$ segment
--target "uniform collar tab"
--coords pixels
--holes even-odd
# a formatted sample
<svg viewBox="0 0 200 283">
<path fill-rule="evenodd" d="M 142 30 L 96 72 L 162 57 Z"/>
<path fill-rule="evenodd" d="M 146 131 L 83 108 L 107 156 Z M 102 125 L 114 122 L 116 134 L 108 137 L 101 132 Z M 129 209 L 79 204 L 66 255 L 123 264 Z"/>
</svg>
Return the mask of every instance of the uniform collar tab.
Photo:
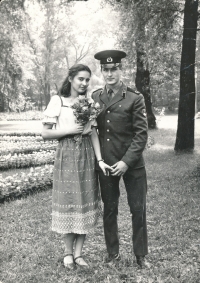
<svg viewBox="0 0 200 283">
<path fill-rule="evenodd" d="M 122 81 L 122 87 L 121 85 L 122 89 L 122 90 L 121 94 L 123 98 L 126 98 L 127 88 L 127 87 Z"/>
</svg>

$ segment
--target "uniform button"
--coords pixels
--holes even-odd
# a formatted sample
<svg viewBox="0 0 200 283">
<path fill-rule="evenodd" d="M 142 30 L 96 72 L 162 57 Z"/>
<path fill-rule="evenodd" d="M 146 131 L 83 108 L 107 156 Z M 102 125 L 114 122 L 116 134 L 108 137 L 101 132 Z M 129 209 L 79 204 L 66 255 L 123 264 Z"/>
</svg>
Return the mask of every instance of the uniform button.
<svg viewBox="0 0 200 283">
<path fill-rule="evenodd" d="M 107 129 L 107 132 L 109 132 L 109 129 Z"/>
<path fill-rule="evenodd" d="M 108 113 L 110 113 L 109 109 L 107 112 Z"/>
<path fill-rule="evenodd" d="M 111 120 L 107 120 L 108 124 L 110 121 Z"/>
<path fill-rule="evenodd" d="M 107 141 L 110 141 L 110 139 L 107 139 Z"/>
</svg>

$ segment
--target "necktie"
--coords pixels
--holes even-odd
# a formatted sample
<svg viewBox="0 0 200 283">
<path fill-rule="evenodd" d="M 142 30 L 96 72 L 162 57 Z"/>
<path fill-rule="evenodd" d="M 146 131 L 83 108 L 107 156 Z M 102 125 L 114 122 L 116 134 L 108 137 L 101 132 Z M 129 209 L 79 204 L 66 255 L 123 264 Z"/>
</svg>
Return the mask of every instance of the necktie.
<svg viewBox="0 0 200 283">
<path fill-rule="evenodd" d="M 114 93 L 112 89 L 109 89 L 108 92 L 108 100 L 111 101 L 114 95 Z"/>
</svg>

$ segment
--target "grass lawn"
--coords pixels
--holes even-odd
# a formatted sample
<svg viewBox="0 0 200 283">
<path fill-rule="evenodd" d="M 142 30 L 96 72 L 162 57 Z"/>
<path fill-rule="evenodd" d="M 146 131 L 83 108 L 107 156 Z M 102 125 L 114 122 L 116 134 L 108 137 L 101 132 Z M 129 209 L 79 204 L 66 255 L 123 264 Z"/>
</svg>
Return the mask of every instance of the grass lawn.
<svg viewBox="0 0 200 283">
<path fill-rule="evenodd" d="M 119 212 L 120 251 L 122 259 L 117 266 L 109 266 L 102 261 L 106 253 L 101 219 L 93 234 L 88 235 L 84 249 L 84 254 L 91 267 L 88 271 L 77 270 L 70 272 L 65 269 L 59 259 L 63 256 L 63 246 L 59 235 L 50 232 L 51 220 L 51 190 L 37 193 L 26 198 L 1 205 L 1 253 L 0 282 L 5 283 L 32 283 L 79 283 L 116 283 L 120 282 L 143 283 L 165 282 L 194 283 L 200 282 L 200 245 L 199 238 L 200 216 L 199 211 L 200 165 L 200 120 L 196 120 L 196 127 L 195 150 L 193 154 L 175 154 L 173 149 L 175 140 L 176 128 L 170 116 L 166 124 L 160 121 L 159 129 L 150 131 L 150 135 L 154 137 L 155 143 L 152 147 L 144 152 L 148 179 L 147 212 L 149 243 L 149 253 L 147 259 L 151 267 L 142 271 L 138 269 L 132 251 L 131 235 L 132 231 L 130 214 L 126 199 L 125 188 L 121 183 L 121 194 Z"/>
</svg>

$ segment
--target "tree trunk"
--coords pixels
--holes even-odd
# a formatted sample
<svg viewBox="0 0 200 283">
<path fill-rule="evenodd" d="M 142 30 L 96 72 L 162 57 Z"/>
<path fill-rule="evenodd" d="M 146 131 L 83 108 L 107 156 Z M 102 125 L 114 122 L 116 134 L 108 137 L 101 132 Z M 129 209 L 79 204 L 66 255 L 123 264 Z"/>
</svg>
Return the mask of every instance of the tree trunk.
<svg viewBox="0 0 200 283">
<path fill-rule="evenodd" d="M 198 12 L 198 0 L 185 0 L 184 19 L 184 25 L 182 47 L 182 51 L 180 73 L 180 94 L 179 98 L 178 121 L 178 125 L 175 146 L 175 151 L 192 151 L 194 148 L 194 127 L 195 105 L 195 63 L 196 41 L 197 28 Z"/>
<path fill-rule="evenodd" d="M 53 2 L 54 1 L 48 1 L 46 4 L 46 16 L 47 16 L 45 37 L 45 45 L 46 49 L 45 50 L 45 61 L 44 80 L 44 90 L 45 106 L 47 107 L 48 104 L 50 100 L 50 83 L 51 71 L 52 61 L 51 63 L 52 47 L 53 42 L 52 40 L 53 36 L 51 22 L 51 17 L 55 16 L 54 15 L 54 12 L 52 8 Z"/>
<path fill-rule="evenodd" d="M 40 91 L 40 99 L 38 105 L 39 110 L 42 111 L 43 111 L 43 104 L 42 95 L 42 91 Z"/>
<path fill-rule="evenodd" d="M 150 92 L 150 76 L 148 60 L 148 56 L 146 50 L 146 45 L 145 22 L 144 18 L 146 17 L 145 3 L 142 1 L 135 0 L 134 3 L 135 3 L 136 11 L 136 21 L 137 27 L 135 37 L 135 41 L 137 56 L 137 68 L 135 84 L 138 91 L 143 94 L 145 101 L 146 109 L 147 113 L 148 127 L 151 128 L 155 128 L 156 126 L 156 119 L 154 114 L 153 111 Z"/>
<path fill-rule="evenodd" d="M 143 94 L 145 101 L 146 109 L 147 113 L 148 127 L 151 128 L 155 128 L 156 126 L 156 120 L 155 116 L 153 112 L 151 97 L 150 92 L 150 73 L 147 66 L 145 66 L 144 58 L 146 57 L 146 53 L 141 50 L 137 50 L 137 68 L 135 84 L 138 91 Z"/>
<path fill-rule="evenodd" d="M 0 91 L 0 112 L 4 112 L 5 111 L 4 100 L 4 96 L 3 92 Z"/>
<path fill-rule="evenodd" d="M 45 84 L 44 92 L 45 100 L 45 106 L 47 106 L 50 100 L 50 83 L 46 81 Z"/>
</svg>

